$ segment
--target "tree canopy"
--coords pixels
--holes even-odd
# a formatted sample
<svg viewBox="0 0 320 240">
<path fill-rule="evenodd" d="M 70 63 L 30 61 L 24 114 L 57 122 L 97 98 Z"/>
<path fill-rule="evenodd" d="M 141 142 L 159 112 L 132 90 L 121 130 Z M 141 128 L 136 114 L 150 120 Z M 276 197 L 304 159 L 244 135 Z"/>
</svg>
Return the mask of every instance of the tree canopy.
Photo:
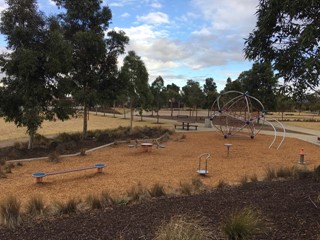
<svg viewBox="0 0 320 240">
<path fill-rule="evenodd" d="M 152 95 L 149 87 L 148 80 L 148 73 L 144 63 L 138 55 L 133 51 L 129 51 L 127 55 L 124 59 L 123 65 L 120 71 L 119 79 L 125 83 L 126 89 L 125 87 L 126 93 L 130 101 L 131 115 L 131 121 L 130 126 L 132 129 L 133 112 L 134 108 L 138 107 L 143 110 L 148 104 L 152 102 Z"/>
<path fill-rule="evenodd" d="M 69 69 L 71 61 L 71 45 L 65 41 L 59 29 L 54 18 L 47 19 L 37 8 L 36 0 L 30 0 L 21 1 L 13 0 L 7 0 L 8 8 L 3 11 L 0 26 L 0 32 L 6 36 L 8 52 L 0 55 L 0 62 L 1 70 L 5 75 L 0 81 L 0 93 L 1 97 L 0 110 L 6 121 L 12 121 L 19 127 L 26 127 L 30 137 L 29 148 L 33 147 L 33 136 L 41 125 L 44 120 L 54 120 L 56 117 L 63 120 L 68 118 L 71 111 L 68 102 L 65 98 L 64 84 L 61 79 L 61 75 L 66 74 Z"/>
<path fill-rule="evenodd" d="M 54 0 L 58 6 L 66 9 L 65 13 L 60 14 L 61 24 L 64 30 L 65 38 L 71 42 L 73 46 L 73 54 L 72 69 L 68 76 L 71 80 L 71 90 L 72 96 L 84 107 L 83 137 L 85 138 L 87 134 L 87 115 L 88 107 L 92 106 L 104 98 L 99 95 L 99 90 L 103 92 L 109 92 L 117 88 L 108 87 L 111 81 L 116 80 L 117 68 L 117 58 L 119 54 L 123 54 L 125 46 L 129 40 L 123 32 L 110 31 L 105 37 L 105 33 L 108 29 L 112 16 L 111 10 L 106 6 L 101 6 L 102 0 L 84 0 L 80 1 L 68 0 Z M 105 97 L 104 101 L 111 101 Z"/>
<path fill-rule="evenodd" d="M 294 88 L 298 86 L 315 90 L 319 87 L 320 60 L 320 50 L 319 46 L 320 36 L 320 20 L 319 16 L 320 8 L 320 0 L 313 0 L 309 1 L 301 0 L 260 0 L 257 12 L 258 19 L 256 27 L 246 40 L 244 51 L 247 58 L 252 60 L 272 62 L 280 77 L 284 79 L 285 83 L 290 83 L 289 86 Z"/>
</svg>

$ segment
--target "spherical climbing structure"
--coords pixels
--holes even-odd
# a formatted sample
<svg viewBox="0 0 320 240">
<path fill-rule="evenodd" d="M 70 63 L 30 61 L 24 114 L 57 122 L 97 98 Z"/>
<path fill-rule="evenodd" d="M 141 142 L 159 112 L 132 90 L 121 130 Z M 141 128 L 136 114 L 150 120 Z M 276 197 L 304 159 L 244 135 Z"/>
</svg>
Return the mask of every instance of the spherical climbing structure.
<svg viewBox="0 0 320 240">
<path fill-rule="evenodd" d="M 266 112 L 262 103 L 258 99 L 254 97 L 249 95 L 248 92 L 228 91 L 218 96 L 218 97 L 214 102 L 211 108 L 211 117 L 213 126 L 226 138 L 233 136 L 241 136 L 248 137 L 253 139 L 261 130 L 265 123 L 268 123 L 272 128 L 274 132 L 274 139 L 270 145 L 269 148 L 273 145 L 277 136 L 277 131 L 274 123 L 278 123 L 282 130 L 283 136 L 281 141 L 278 147 L 279 148 L 283 141 L 285 136 L 285 130 L 282 124 L 276 120 L 268 121 L 266 118 Z"/>
<path fill-rule="evenodd" d="M 211 109 L 213 126 L 221 132 L 225 138 L 232 136 L 246 136 L 252 138 L 254 138 L 261 129 L 265 121 L 265 110 L 263 104 L 256 98 L 251 96 L 246 92 L 244 93 L 236 91 L 229 91 L 220 95 L 213 104 Z"/>
</svg>

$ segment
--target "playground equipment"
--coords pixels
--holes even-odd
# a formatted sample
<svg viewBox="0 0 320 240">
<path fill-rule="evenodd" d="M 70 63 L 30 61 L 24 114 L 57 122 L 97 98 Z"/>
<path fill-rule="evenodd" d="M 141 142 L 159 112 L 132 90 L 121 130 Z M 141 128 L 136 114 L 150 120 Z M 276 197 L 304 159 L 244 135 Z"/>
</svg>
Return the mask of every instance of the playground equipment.
<svg viewBox="0 0 320 240">
<path fill-rule="evenodd" d="M 299 156 L 300 154 L 300 158 L 298 163 L 301 164 L 305 164 L 305 160 L 304 159 L 305 155 L 304 148 L 301 148 L 300 151 Z"/>
<path fill-rule="evenodd" d="M 248 92 L 228 91 L 217 97 L 211 108 L 211 113 L 212 125 L 226 138 L 234 136 L 245 136 L 254 139 L 256 135 L 260 132 L 266 123 L 270 125 L 274 133 L 274 138 L 269 148 L 275 143 L 278 134 L 277 129 L 281 129 L 282 135 L 282 139 L 278 145 L 277 149 L 279 149 L 285 138 L 285 129 L 282 123 L 275 119 L 270 118 L 265 115 L 267 115 L 263 105 L 258 99 L 248 94 Z"/>
<path fill-rule="evenodd" d="M 46 173 L 42 172 L 36 172 L 31 175 L 35 178 L 36 178 L 36 183 L 41 183 L 43 182 L 43 178 L 47 176 L 61 174 L 76 172 L 81 171 L 92 169 L 97 169 L 97 173 L 102 173 L 103 168 L 107 166 L 105 165 L 107 164 L 99 163 L 92 166 L 85 167 L 81 168 L 70 169 L 57 171 L 49 172 Z"/>
<path fill-rule="evenodd" d="M 135 148 L 142 147 L 145 153 L 146 152 L 150 152 L 153 146 L 155 146 L 157 148 L 165 148 L 165 146 L 161 144 L 160 143 L 158 139 L 146 139 L 140 140 L 136 139 L 134 143 L 135 144 L 128 144 L 129 148 Z"/>
<path fill-rule="evenodd" d="M 197 172 L 200 175 L 204 175 L 208 174 L 207 165 L 207 163 L 208 159 L 212 156 L 208 153 L 204 153 L 199 156 L 199 166 Z M 205 169 L 201 168 L 204 164 L 204 168 Z"/>
<path fill-rule="evenodd" d="M 232 144 L 227 143 L 223 145 L 227 147 L 227 157 L 229 157 L 230 146 L 231 148 L 232 146 Z"/>
</svg>

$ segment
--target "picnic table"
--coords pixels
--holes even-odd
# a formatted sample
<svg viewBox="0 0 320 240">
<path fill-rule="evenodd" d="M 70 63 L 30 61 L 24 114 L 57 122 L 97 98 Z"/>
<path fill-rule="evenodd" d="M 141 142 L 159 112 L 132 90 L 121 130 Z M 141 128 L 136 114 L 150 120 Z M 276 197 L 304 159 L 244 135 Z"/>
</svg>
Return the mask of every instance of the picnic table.
<svg viewBox="0 0 320 240">
<path fill-rule="evenodd" d="M 196 131 L 198 126 L 198 124 L 197 126 L 194 122 L 186 121 L 179 121 L 178 124 L 175 124 L 175 130 L 177 127 L 181 127 L 184 130 L 190 130 L 191 127 L 193 127 Z"/>
</svg>

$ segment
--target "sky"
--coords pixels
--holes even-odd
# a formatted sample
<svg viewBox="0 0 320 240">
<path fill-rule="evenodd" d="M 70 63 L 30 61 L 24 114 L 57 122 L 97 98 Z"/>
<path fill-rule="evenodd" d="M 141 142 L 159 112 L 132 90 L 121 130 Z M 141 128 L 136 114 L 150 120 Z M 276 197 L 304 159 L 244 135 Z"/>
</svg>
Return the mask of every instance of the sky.
<svg viewBox="0 0 320 240">
<path fill-rule="evenodd" d="M 141 58 L 145 64 L 149 75 L 150 85 L 159 75 L 164 79 L 165 85 L 173 83 L 181 87 L 185 85 L 189 79 L 199 82 L 202 87 L 206 78 L 213 78 L 219 90 L 223 89 L 229 76 L 234 81 L 241 72 L 251 69 L 253 63 L 245 59 L 243 54 L 244 40 L 254 28 L 256 24 L 256 13 L 259 0 L 104 0 L 103 5 L 108 5 L 112 12 L 112 21 L 109 27 L 116 30 L 123 30 L 130 39 L 129 45 L 126 47 L 126 51 L 134 50 Z M 47 15 L 56 14 L 58 9 L 51 0 L 38 0 L 39 9 Z M 6 44 L 5 37 L 0 35 L 0 51 L 5 51 Z M 0 12 L 5 8 L 5 0 L 0 0 Z M 119 68 L 122 64 L 123 55 L 119 60 Z"/>
</svg>

